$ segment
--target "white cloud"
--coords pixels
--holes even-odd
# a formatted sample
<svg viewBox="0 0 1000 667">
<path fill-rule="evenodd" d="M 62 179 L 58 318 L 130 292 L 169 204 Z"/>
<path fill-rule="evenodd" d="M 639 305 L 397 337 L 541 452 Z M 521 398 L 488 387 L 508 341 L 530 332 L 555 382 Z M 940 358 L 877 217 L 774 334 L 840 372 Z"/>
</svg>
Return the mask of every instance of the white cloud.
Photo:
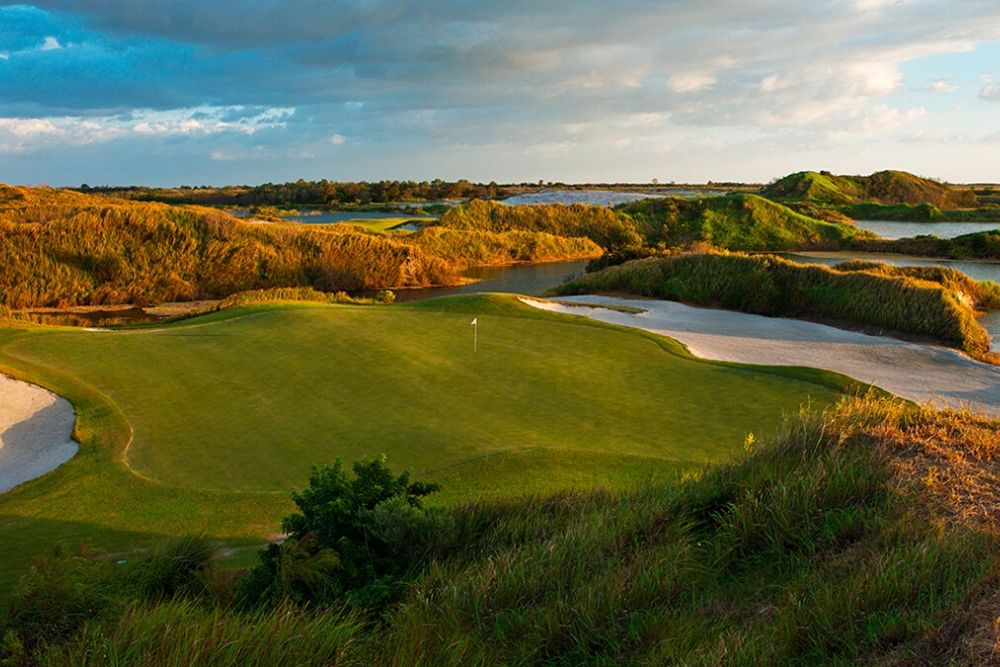
<svg viewBox="0 0 1000 667">
<path fill-rule="evenodd" d="M 10 55 L 8 51 L 0 51 L 0 60 L 8 60 L 10 59 Z"/>
<path fill-rule="evenodd" d="M 716 76 L 700 73 L 684 73 L 671 76 L 668 81 L 668 87 L 673 91 L 679 93 L 685 93 L 702 91 L 714 87 L 717 82 Z"/>
<path fill-rule="evenodd" d="M 160 111 L 141 110 L 127 116 L 80 117 L 68 116 L 41 118 L 0 118 L 0 153 L 25 153 L 47 148 L 81 146 L 102 143 L 131 136 L 150 137 L 197 137 L 228 133 L 249 136 L 265 129 L 283 128 L 294 113 L 292 108 L 270 108 L 252 111 L 237 107 L 198 107 L 191 109 Z M 210 155 L 213 160 L 227 159 L 222 152 L 217 151 Z"/>
<path fill-rule="evenodd" d="M 1000 101 L 1000 82 L 986 82 L 979 94 L 980 98 L 989 101 Z"/>
<path fill-rule="evenodd" d="M 929 85 L 927 89 L 928 91 L 938 93 L 950 93 L 958 90 L 960 87 L 946 80 L 936 80 Z"/>
<path fill-rule="evenodd" d="M 51 36 L 46 36 L 43 43 L 38 49 L 42 51 L 47 51 L 58 50 L 62 48 L 62 46 L 59 41 L 55 37 Z"/>
<path fill-rule="evenodd" d="M 346 140 L 345 136 L 338 134 L 334 134 L 329 138 L 329 142 L 334 145 L 340 145 L 344 144 Z"/>
</svg>

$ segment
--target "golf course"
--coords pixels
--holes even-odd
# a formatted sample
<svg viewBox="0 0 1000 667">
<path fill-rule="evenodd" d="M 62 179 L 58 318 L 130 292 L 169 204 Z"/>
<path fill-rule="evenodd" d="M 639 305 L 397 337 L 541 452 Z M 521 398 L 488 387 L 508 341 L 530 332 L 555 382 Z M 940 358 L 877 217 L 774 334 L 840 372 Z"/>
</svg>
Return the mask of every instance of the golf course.
<svg viewBox="0 0 1000 667">
<path fill-rule="evenodd" d="M 806 402 L 818 407 L 832 403 L 850 382 L 832 373 L 804 369 L 752 367 L 698 360 L 672 340 L 572 316 L 537 311 L 508 295 L 470 295 L 388 306 L 366 306 L 277 303 L 230 310 L 157 327 L 104 331 L 25 325 L 0 331 L 0 363 L 5 373 L 43 386 L 69 399 L 76 409 L 79 455 L 50 473 L 0 496 L 0 529 L 6 542 L 0 584 L 6 588 L 32 557 L 59 544 L 92 546 L 124 552 L 164 536 L 201 533 L 231 548 L 259 544 L 273 536 L 290 505 L 288 492 L 304 485 L 312 465 L 387 455 L 394 469 L 407 469 L 443 487 L 428 502 L 444 505 L 486 497 L 509 497 L 599 486 L 625 488 L 669 479 L 741 453 L 747 433 L 765 434 Z M 479 323 L 479 350 L 472 351 L 472 318 Z"/>
</svg>

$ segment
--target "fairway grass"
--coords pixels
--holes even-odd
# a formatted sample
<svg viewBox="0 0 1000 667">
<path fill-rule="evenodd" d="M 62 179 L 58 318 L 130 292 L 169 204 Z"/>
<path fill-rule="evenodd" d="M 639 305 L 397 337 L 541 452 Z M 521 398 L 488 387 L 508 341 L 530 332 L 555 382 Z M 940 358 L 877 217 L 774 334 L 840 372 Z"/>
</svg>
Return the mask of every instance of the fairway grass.
<svg viewBox="0 0 1000 667">
<path fill-rule="evenodd" d="M 625 487 L 672 477 L 728 458 L 741 449 L 747 432 L 770 433 L 782 415 L 807 402 L 823 407 L 850 385 L 840 376 L 801 368 L 766 369 L 695 360 L 675 341 L 573 317 L 536 311 L 508 295 L 471 295 L 393 306 L 279 304 L 222 312 L 158 328 L 100 332 L 44 327 L 0 330 L 0 370 L 45 386 L 70 399 L 77 411 L 78 456 L 54 472 L 0 496 L 0 594 L 33 556 L 57 543 L 87 542 L 122 552 L 163 536 L 200 532 L 236 548 L 256 543 L 276 532 L 279 518 L 289 510 L 288 492 L 305 484 L 310 465 L 387 454 L 392 465 L 445 487 L 432 500 L 443 505 L 488 495 L 509 496 L 595 486 Z M 473 353 L 471 318 L 479 320 L 479 350 Z"/>
</svg>

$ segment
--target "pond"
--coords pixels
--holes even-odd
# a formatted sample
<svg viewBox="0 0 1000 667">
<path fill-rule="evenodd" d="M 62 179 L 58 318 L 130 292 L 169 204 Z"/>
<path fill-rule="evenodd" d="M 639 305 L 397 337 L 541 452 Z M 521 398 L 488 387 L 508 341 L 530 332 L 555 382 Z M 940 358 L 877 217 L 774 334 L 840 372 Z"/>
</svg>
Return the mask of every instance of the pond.
<svg viewBox="0 0 1000 667">
<path fill-rule="evenodd" d="M 920 235 L 934 235 L 940 238 L 953 238 L 961 235 L 991 230 L 1000 229 L 1000 222 L 902 222 L 867 220 L 857 220 L 853 223 L 858 227 L 873 232 L 883 238 L 888 239 L 908 238 Z"/>
<path fill-rule="evenodd" d="M 829 266 L 850 260 L 858 260 L 880 262 L 897 266 L 943 266 L 956 269 L 977 280 L 987 280 L 1000 283 L 1000 262 L 985 262 L 939 259 L 916 258 L 907 256 L 866 253 L 836 252 L 803 252 L 799 253 L 780 253 L 784 258 L 803 263 L 823 264 Z M 980 322 L 993 338 L 992 351 L 1000 351 L 1000 311 L 994 311 L 980 318 Z"/>
<path fill-rule="evenodd" d="M 476 281 L 461 286 L 395 290 L 396 302 L 412 301 L 447 295 L 477 292 L 493 292 L 516 293 L 538 296 L 545 291 L 584 273 L 588 260 L 482 267 L 476 267 L 468 270 L 462 275 Z"/>
</svg>

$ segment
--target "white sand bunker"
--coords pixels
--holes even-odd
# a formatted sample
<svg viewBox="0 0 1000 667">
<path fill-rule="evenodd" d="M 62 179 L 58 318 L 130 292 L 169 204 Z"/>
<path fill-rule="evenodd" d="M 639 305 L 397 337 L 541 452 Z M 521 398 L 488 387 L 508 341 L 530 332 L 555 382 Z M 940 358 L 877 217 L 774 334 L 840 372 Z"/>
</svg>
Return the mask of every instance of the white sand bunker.
<svg viewBox="0 0 1000 667">
<path fill-rule="evenodd" d="M 68 401 L 40 387 L 0 375 L 0 494 L 18 485 L 47 473 L 72 458 L 80 448 L 71 438 L 74 422 L 74 409 Z"/>
<path fill-rule="evenodd" d="M 978 412 L 1000 415 L 1000 367 L 975 361 L 957 351 L 940 346 L 916 344 L 881 336 L 873 336 L 800 320 L 767 317 L 732 311 L 693 307 L 670 301 L 629 299 L 587 295 L 559 299 L 573 303 L 640 308 L 646 312 L 635 314 L 602 308 L 589 308 L 524 298 L 525 303 L 542 309 L 585 316 L 605 322 L 638 328 L 673 338 L 687 345 L 692 353 L 703 358 L 752 364 L 806 366 L 834 371 L 863 382 L 873 384 L 904 398 L 941 407 L 967 407 Z"/>
</svg>

